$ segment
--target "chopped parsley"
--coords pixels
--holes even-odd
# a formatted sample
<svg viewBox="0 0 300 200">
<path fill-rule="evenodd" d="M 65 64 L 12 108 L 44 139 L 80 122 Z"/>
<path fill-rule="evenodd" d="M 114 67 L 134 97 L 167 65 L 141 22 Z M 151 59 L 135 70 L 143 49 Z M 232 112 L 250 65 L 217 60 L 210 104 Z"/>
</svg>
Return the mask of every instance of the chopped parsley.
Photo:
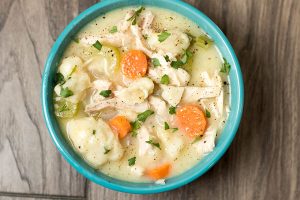
<svg viewBox="0 0 300 200">
<path fill-rule="evenodd" d="M 100 51 L 102 49 L 102 45 L 98 40 L 93 44 L 93 48 L 94 47 Z"/>
<path fill-rule="evenodd" d="M 154 67 L 161 66 L 161 65 L 158 59 L 156 58 L 152 58 L 151 61 Z"/>
<path fill-rule="evenodd" d="M 111 94 L 112 93 L 111 90 L 103 90 L 98 94 L 104 97 L 109 97 Z"/>
<path fill-rule="evenodd" d="M 220 72 L 227 74 L 229 74 L 229 72 L 231 68 L 231 66 L 225 58 L 223 58 L 224 62 L 221 68 Z"/>
<path fill-rule="evenodd" d="M 197 37 L 196 42 L 197 45 L 201 47 L 206 49 L 210 47 L 213 43 L 213 40 L 208 37 L 207 35 L 203 34 L 204 35 L 199 35 L 201 36 Z"/>
<path fill-rule="evenodd" d="M 179 130 L 178 128 L 173 128 L 173 132 L 172 130 L 173 133 Z"/>
<path fill-rule="evenodd" d="M 161 42 L 165 41 L 171 34 L 165 31 L 164 31 L 158 35 L 158 41 Z"/>
<path fill-rule="evenodd" d="M 137 21 L 137 17 L 140 15 L 143 10 L 145 10 L 145 8 L 144 7 L 140 7 L 139 9 L 135 11 L 133 15 L 128 19 L 126 20 L 128 21 L 132 21 L 132 25 L 136 25 Z"/>
<path fill-rule="evenodd" d="M 211 116 L 211 114 L 206 108 L 205 112 L 205 116 L 208 118 L 212 117 Z"/>
<path fill-rule="evenodd" d="M 178 61 L 172 61 L 171 63 L 171 67 L 175 68 L 176 69 L 177 69 L 183 66 L 185 64 L 180 60 L 176 60 Z"/>
<path fill-rule="evenodd" d="M 92 134 L 93 133 L 94 136 L 96 134 L 96 130 L 93 130 Z"/>
<path fill-rule="evenodd" d="M 128 159 L 128 165 L 131 166 L 135 165 L 136 159 L 136 157 L 131 157 L 133 158 Z"/>
<path fill-rule="evenodd" d="M 117 26 L 113 26 L 109 32 L 112 33 L 116 33 L 118 31 Z"/>
<path fill-rule="evenodd" d="M 67 87 L 65 88 L 61 88 L 60 95 L 60 96 L 65 98 L 73 95 L 73 92 Z"/>
<path fill-rule="evenodd" d="M 167 62 L 171 61 L 170 60 L 169 56 L 167 55 L 165 56 L 164 57 L 166 61 Z"/>
<path fill-rule="evenodd" d="M 175 68 L 176 69 L 180 68 L 181 67 L 187 63 L 191 58 L 193 55 L 193 53 L 191 51 L 187 50 L 186 50 L 182 56 L 181 57 L 181 58 L 175 61 L 172 61 L 171 63 L 171 67 Z"/>
<path fill-rule="evenodd" d="M 164 74 L 161 79 L 160 82 L 162 84 L 167 84 L 165 85 L 169 84 L 170 80 L 168 75 Z"/>
<path fill-rule="evenodd" d="M 151 140 L 145 141 L 145 142 L 160 149 L 161 150 L 160 144 L 158 142 L 154 142 L 154 141 L 150 139 Z"/>
<path fill-rule="evenodd" d="M 108 154 L 111 150 L 105 147 L 104 146 L 104 151 L 105 149 L 104 154 Z"/>
<path fill-rule="evenodd" d="M 170 107 L 169 108 L 169 114 L 175 114 L 176 112 L 176 107 L 172 106 Z"/>
<path fill-rule="evenodd" d="M 65 82 L 64 76 L 59 72 L 57 74 L 56 72 L 55 80 L 55 84 L 58 84 L 63 85 Z"/>
<path fill-rule="evenodd" d="M 75 37 L 72 38 L 72 39 L 75 43 L 79 43 L 79 38 Z"/>
<path fill-rule="evenodd" d="M 164 122 L 164 129 L 167 130 L 170 128 L 168 123 L 166 122 Z"/>
<path fill-rule="evenodd" d="M 131 122 L 132 131 L 131 132 L 131 133 L 134 138 L 137 134 L 137 130 L 141 127 L 141 122 L 137 121 L 133 121 L 135 122 Z"/>
<path fill-rule="evenodd" d="M 144 111 L 144 112 L 137 115 L 137 120 L 143 122 L 145 122 L 148 117 L 153 114 L 154 114 L 154 111 L 150 110 L 148 110 Z"/>
</svg>

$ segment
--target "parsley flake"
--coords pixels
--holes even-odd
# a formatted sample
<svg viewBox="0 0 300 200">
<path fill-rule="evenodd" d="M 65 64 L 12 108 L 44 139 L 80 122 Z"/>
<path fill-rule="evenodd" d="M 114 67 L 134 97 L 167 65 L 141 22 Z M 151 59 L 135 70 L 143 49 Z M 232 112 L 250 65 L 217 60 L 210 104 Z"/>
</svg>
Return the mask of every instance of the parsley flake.
<svg viewBox="0 0 300 200">
<path fill-rule="evenodd" d="M 128 19 L 126 20 L 128 21 L 132 21 L 132 25 L 136 25 L 137 21 L 137 17 L 140 15 L 143 10 L 145 10 L 145 8 L 144 7 L 140 7 L 139 9 L 135 11 L 133 15 Z"/>
<path fill-rule="evenodd" d="M 158 59 L 156 58 L 152 58 L 151 61 L 154 67 L 161 66 L 161 65 Z"/>
<path fill-rule="evenodd" d="M 113 26 L 109 32 L 112 33 L 116 33 L 118 31 L 117 26 Z"/>
<path fill-rule="evenodd" d="M 165 41 L 171 34 L 165 31 L 164 31 L 158 35 L 158 41 L 161 42 Z"/>
<path fill-rule="evenodd" d="M 206 108 L 205 112 L 205 116 L 208 118 L 212 117 L 211 116 L 211 114 Z"/>
<path fill-rule="evenodd" d="M 225 58 L 223 58 L 224 62 L 221 68 L 220 72 L 227 74 L 229 74 L 231 67 L 231 66 Z"/>
<path fill-rule="evenodd" d="M 60 95 L 61 96 L 65 98 L 73 95 L 73 92 L 67 87 L 65 88 L 61 88 Z"/>
<path fill-rule="evenodd" d="M 102 45 L 98 40 L 93 44 L 93 48 L 94 47 L 100 51 L 102 49 Z"/>
<path fill-rule="evenodd" d="M 136 157 L 131 157 L 133 158 L 128 159 L 128 165 L 131 166 L 135 165 L 136 159 Z"/>
<path fill-rule="evenodd" d="M 168 75 L 164 74 L 161 79 L 160 82 L 162 84 L 167 84 L 165 85 L 169 84 L 170 80 Z"/>
<path fill-rule="evenodd" d="M 167 122 L 164 122 L 164 129 L 167 130 L 170 128 Z"/>
<path fill-rule="evenodd" d="M 169 108 L 169 114 L 175 114 L 176 112 L 176 107 L 172 106 L 170 107 Z"/>
<path fill-rule="evenodd" d="M 103 90 L 98 94 L 104 97 L 109 97 L 111 94 L 112 93 L 111 90 Z"/>
<path fill-rule="evenodd" d="M 111 150 L 105 147 L 104 146 L 104 151 L 105 149 L 104 154 L 108 154 Z"/>
<path fill-rule="evenodd" d="M 153 114 L 154 114 L 154 111 L 150 110 L 148 110 L 144 111 L 144 112 L 137 115 L 137 117 L 138 121 L 145 122 L 148 117 Z"/>
<path fill-rule="evenodd" d="M 160 144 L 158 142 L 154 142 L 154 141 L 150 139 L 151 140 L 145 141 L 145 142 L 160 149 L 161 150 Z"/>
</svg>

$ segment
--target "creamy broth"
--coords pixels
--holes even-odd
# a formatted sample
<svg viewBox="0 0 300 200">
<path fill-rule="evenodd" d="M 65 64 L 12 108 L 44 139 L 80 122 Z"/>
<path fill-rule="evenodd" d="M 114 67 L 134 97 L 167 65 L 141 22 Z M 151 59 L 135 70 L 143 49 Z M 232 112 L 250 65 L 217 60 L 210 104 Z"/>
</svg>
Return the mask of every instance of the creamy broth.
<svg viewBox="0 0 300 200">
<path fill-rule="evenodd" d="M 206 115 L 207 127 L 203 137 L 197 138 L 188 137 L 181 129 L 176 130 L 177 126 L 173 119 L 174 115 L 167 116 L 170 118 L 169 126 L 175 130 L 170 133 L 173 141 L 174 134 L 183 144 L 179 152 L 174 156 L 170 156 L 166 151 L 165 143 L 156 135 L 158 131 L 166 129 L 163 124 L 156 123 L 156 113 L 149 116 L 144 123 L 155 137 L 157 142 L 160 144 L 160 149 L 152 146 L 155 156 L 139 156 L 139 135 L 134 137 L 130 133 L 125 137 L 118 140 L 124 150 L 122 155 L 117 159 L 108 160 L 99 166 L 95 167 L 92 162 L 90 164 L 102 172 L 112 177 L 128 181 L 137 182 L 141 182 L 156 181 L 144 174 L 148 168 L 154 168 L 164 163 L 169 163 L 171 167 L 168 174 L 164 179 L 180 174 L 194 166 L 203 156 L 211 151 L 213 147 L 209 146 L 205 146 L 207 142 L 205 136 L 209 131 L 213 132 L 214 136 L 207 136 L 213 143 L 217 143 L 217 136 L 222 130 L 228 115 L 229 109 L 229 82 L 227 74 L 219 71 L 224 67 L 224 62 L 222 56 L 214 44 L 207 48 L 203 48 L 196 43 L 189 45 L 189 50 L 193 53 L 191 62 L 186 68 L 190 78 L 187 86 L 205 87 L 208 83 L 203 82 L 202 74 L 206 73 L 212 81 L 215 75 L 220 78 L 221 93 L 216 97 L 202 99 L 191 103 L 199 105 Z M 63 59 L 74 56 L 79 57 L 82 61 L 82 66 L 78 66 L 80 69 L 90 65 L 93 60 L 89 61 L 93 56 L 97 55 L 99 50 L 91 45 L 83 45 L 82 42 L 87 38 L 109 33 L 124 17 L 131 10 L 139 8 L 128 7 L 110 12 L 98 17 L 83 28 L 76 36 L 75 41 L 70 43 L 63 55 Z M 184 33 L 188 33 L 196 37 L 205 34 L 201 28 L 186 18 L 174 12 L 167 10 L 154 7 L 146 7 L 145 11 L 151 11 L 155 17 L 151 27 L 157 32 L 161 32 L 164 30 L 178 30 Z M 74 100 L 78 105 L 78 110 L 75 115 L 67 118 L 63 117 L 57 117 L 62 131 L 73 146 L 74 143 L 67 132 L 66 128 L 68 123 L 73 120 L 80 119 L 85 117 L 92 116 L 97 120 L 101 117 L 105 123 L 111 118 L 116 115 L 115 111 L 102 111 L 96 115 L 86 112 L 86 107 L 89 103 L 91 96 L 90 86 L 86 86 L 84 95 L 79 96 L 80 100 Z M 128 86 L 127 80 L 122 77 L 122 70 L 116 70 L 112 77 L 107 78 L 115 85 L 119 85 L 123 87 Z M 123 58 L 128 49 L 121 47 L 118 48 L 119 54 L 119 58 Z M 155 84 L 153 94 L 159 94 L 158 84 L 153 81 Z M 130 166 L 128 159 L 136 157 L 134 165 Z M 90 84 L 97 79 L 89 73 Z M 55 94 L 55 101 L 60 100 L 59 93 L 61 94 L 61 90 Z M 109 59 L 112 63 L 116 62 L 116 54 Z M 81 147 L 73 147 L 81 155 Z M 103 46 L 101 51 L 105 51 L 106 44 L 102 44 Z M 220 105 L 221 110 L 213 111 Z M 83 156 L 85 160 L 89 163 L 88 159 Z M 122 110 L 117 112 L 122 115 Z M 171 106 L 167 102 L 168 108 Z M 183 104 L 181 101 L 178 106 Z"/>
</svg>

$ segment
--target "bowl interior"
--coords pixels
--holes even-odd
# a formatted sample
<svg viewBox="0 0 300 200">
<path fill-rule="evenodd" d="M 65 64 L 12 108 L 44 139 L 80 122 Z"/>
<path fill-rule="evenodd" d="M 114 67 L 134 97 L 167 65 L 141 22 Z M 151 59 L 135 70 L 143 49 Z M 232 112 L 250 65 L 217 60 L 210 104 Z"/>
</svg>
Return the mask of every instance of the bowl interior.
<svg viewBox="0 0 300 200">
<path fill-rule="evenodd" d="M 195 179 L 204 173 L 216 163 L 225 152 L 231 143 L 238 128 L 242 112 L 243 104 L 243 84 L 242 77 L 238 61 L 230 44 L 219 28 L 205 15 L 193 7 L 181 1 L 169 0 L 130 0 L 110 0 L 96 4 L 82 13 L 71 22 L 60 35 L 52 48 L 45 66 L 43 77 L 42 94 L 42 102 L 44 117 L 51 137 L 58 149 L 68 162 L 80 173 L 92 181 L 108 188 L 124 192 L 144 194 L 162 192 L 176 188 L 188 183 Z M 85 162 L 81 157 L 77 155 L 61 133 L 58 124 L 54 115 L 54 111 L 52 98 L 54 85 L 54 76 L 56 72 L 58 64 L 64 50 L 69 43 L 71 39 L 82 27 L 95 18 L 111 10 L 132 5 L 148 5 L 172 10 L 180 14 L 185 16 L 197 24 L 212 37 L 221 53 L 231 65 L 230 77 L 231 91 L 230 103 L 231 109 L 229 117 L 221 134 L 216 144 L 214 151 L 207 155 L 192 168 L 180 175 L 168 179 L 166 185 L 159 185 L 151 183 L 135 183 L 118 180 L 105 175 L 100 172 L 96 171 Z"/>
</svg>

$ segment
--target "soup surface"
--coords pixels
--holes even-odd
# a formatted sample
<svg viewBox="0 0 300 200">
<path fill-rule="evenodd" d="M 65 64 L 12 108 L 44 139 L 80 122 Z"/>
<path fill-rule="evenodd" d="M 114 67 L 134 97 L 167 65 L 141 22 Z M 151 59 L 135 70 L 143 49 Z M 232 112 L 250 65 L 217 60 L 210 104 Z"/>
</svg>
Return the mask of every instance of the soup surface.
<svg viewBox="0 0 300 200">
<path fill-rule="evenodd" d="M 165 184 L 165 179 L 179 174 L 187 170 L 197 163 L 205 155 L 214 149 L 217 138 L 225 123 L 229 112 L 229 92 L 228 73 L 231 67 L 220 54 L 212 39 L 202 31 L 200 27 L 186 18 L 171 11 L 152 7 L 129 7 L 110 12 L 97 18 L 84 27 L 74 38 L 65 51 L 62 60 L 58 67 L 54 92 L 54 102 L 55 113 L 60 124 L 61 129 L 77 153 L 82 156 L 88 164 L 108 175 L 119 179 L 136 182 L 154 181 L 158 184 Z"/>
</svg>

